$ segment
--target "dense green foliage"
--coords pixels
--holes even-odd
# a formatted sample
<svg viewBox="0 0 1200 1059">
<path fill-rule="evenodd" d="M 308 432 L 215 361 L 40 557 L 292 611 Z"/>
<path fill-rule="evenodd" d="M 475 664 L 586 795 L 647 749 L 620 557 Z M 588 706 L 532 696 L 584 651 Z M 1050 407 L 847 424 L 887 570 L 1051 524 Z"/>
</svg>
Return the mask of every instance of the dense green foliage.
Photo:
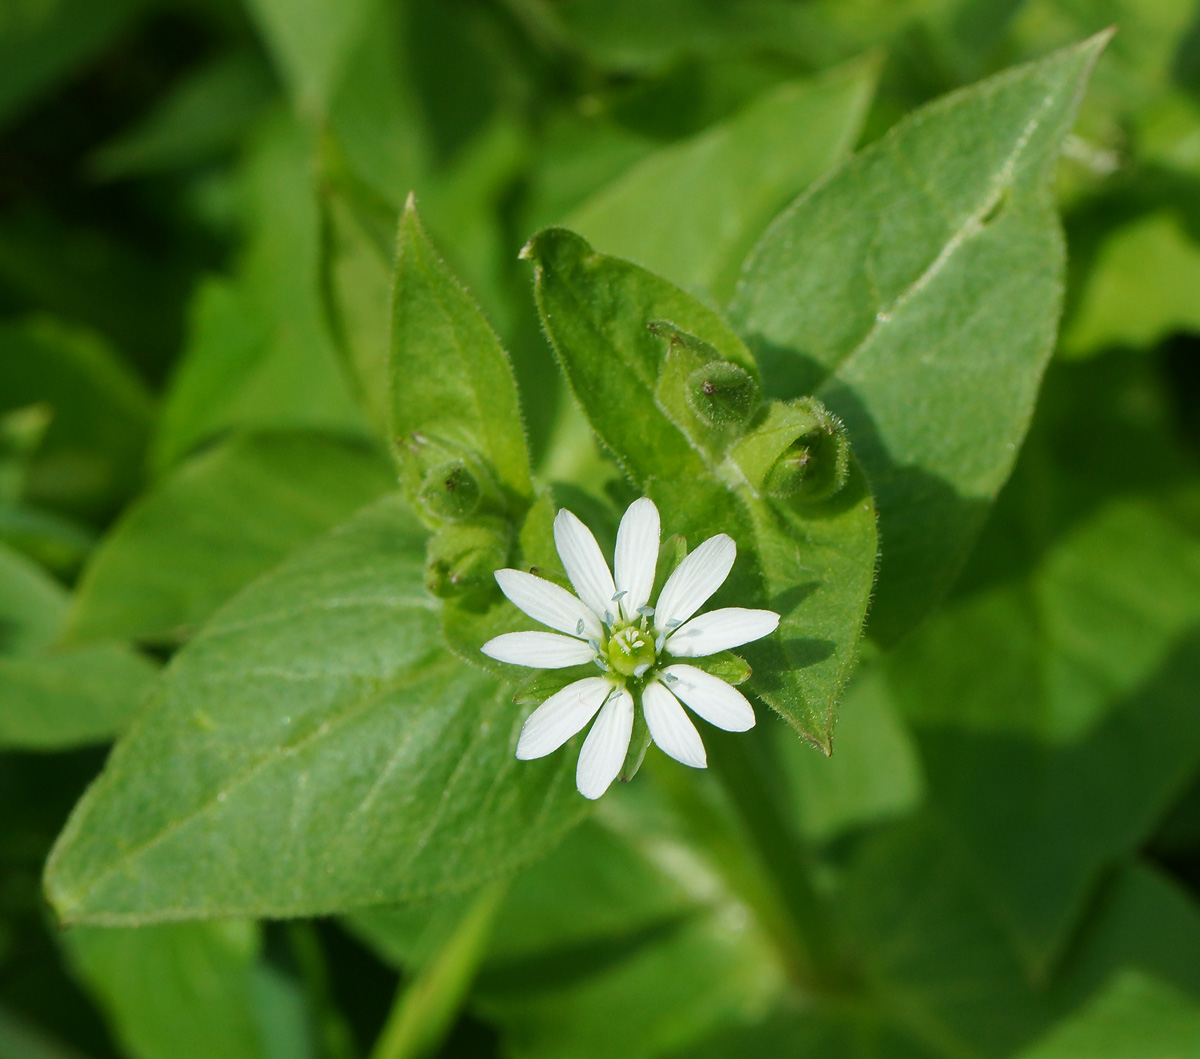
<svg viewBox="0 0 1200 1059">
<path fill-rule="evenodd" d="M 438 0 L 9 0 L 0 24 L 0 1059 L 328 1059 L 507 1056 L 529 1059 L 1160 1059 L 1200 1054 L 1200 14 L 1193 0 Z M 778 612 L 776 632 L 697 663 L 741 686 L 759 720 L 747 734 L 701 726 L 709 769 L 688 770 L 651 746 L 637 774 L 592 804 L 574 786 L 581 735 L 547 758 L 517 760 L 517 736 L 534 707 L 580 673 L 524 671 L 479 652 L 493 636 L 537 627 L 498 591 L 493 571 L 514 566 L 566 585 L 552 525 L 560 507 L 583 518 L 611 557 L 621 513 L 640 495 L 655 500 L 664 531 L 656 585 L 707 537 L 732 535 L 738 558 L 712 604 Z"/>
</svg>

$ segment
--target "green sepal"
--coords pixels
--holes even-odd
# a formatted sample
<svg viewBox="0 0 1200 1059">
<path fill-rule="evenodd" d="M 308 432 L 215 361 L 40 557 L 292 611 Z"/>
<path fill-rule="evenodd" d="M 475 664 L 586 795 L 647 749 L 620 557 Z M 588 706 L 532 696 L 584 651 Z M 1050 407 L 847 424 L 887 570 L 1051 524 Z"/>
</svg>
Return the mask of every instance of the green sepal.
<svg viewBox="0 0 1200 1059">
<path fill-rule="evenodd" d="M 518 705 L 539 705 L 551 696 L 574 682 L 597 674 L 598 670 L 593 665 L 585 665 L 557 670 L 538 670 L 517 684 L 513 694 L 513 702 Z"/>
<path fill-rule="evenodd" d="M 623 782 L 628 782 L 634 778 L 642 764 L 651 741 L 651 737 L 644 717 L 644 713 L 639 704 L 635 711 L 634 724 L 629 745 L 619 778 Z"/>
<path fill-rule="evenodd" d="M 733 686 L 738 686 L 748 681 L 753 674 L 753 668 L 740 656 L 728 651 L 724 651 L 717 654 L 698 658 L 679 659 L 681 663 L 691 665 Z"/>
</svg>

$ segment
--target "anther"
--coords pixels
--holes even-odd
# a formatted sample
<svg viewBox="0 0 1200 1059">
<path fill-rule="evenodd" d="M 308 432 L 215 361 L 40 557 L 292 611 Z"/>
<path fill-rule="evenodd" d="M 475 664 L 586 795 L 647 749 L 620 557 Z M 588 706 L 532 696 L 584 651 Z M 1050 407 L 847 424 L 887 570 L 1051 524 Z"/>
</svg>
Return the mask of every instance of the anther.
<svg viewBox="0 0 1200 1059">
<path fill-rule="evenodd" d="M 584 631 L 585 627 L 585 623 L 582 618 L 578 620 L 576 628 L 576 635 L 582 635 Z"/>
</svg>

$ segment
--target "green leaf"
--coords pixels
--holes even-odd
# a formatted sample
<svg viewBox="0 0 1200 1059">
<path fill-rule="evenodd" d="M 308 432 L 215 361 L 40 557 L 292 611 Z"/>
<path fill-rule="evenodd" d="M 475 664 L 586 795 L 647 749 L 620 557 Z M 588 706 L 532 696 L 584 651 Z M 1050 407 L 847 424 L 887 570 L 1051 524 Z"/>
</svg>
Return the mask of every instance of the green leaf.
<svg viewBox="0 0 1200 1059">
<path fill-rule="evenodd" d="M 0 544 L 0 747 L 43 750 L 61 749 L 109 739 L 124 727 L 135 711 L 156 674 L 151 662 L 125 647 L 109 643 L 78 649 L 64 649 L 53 646 L 68 608 L 66 591 L 31 562 Z"/>
<path fill-rule="evenodd" d="M 147 0 L 118 0 L 97 4 L 84 0 L 55 0 L 49 3 L 7 5 L 0 15 L 0 123 L 7 121 L 92 54 L 104 48 L 148 5 Z"/>
<path fill-rule="evenodd" d="M 1062 289 L 1063 250 L 1050 183 L 1060 143 L 1070 129 L 1083 86 L 1106 34 L 932 103 L 908 118 L 785 211 L 768 230 L 746 263 L 732 309 L 733 319 L 763 362 L 769 393 L 786 396 L 815 393 L 844 420 L 879 502 L 883 561 L 871 629 L 886 642 L 903 634 L 933 605 L 958 571 L 990 503 L 1011 470 L 1054 339 Z"/>
<path fill-rule="evenodd" d="M 693 478 L 704 473 L 704 464 L 682 431 L 662 413 L 655 400 L 657 382 L 664 361 L 665 343 L 647 327 L 653 321 L 669 321 L 715 349 L 726 359 L 757 375 L 754 360 L 736 335 L 719 316 L 664 279 L 629 262 L 597 253 L 580 237 L 562 228 L 549 228 L 536 235 L 521 252 L 523 257 L 536 263 L 536 299 L 544 325 L 575 396 L 600 440 L 617 458 L 633 481 L 640 485 L 652 478 Z"/>
<path fill-rule="evenodd" d="M 262 942 L 256 924 L 240 921 L 205 923 L 175 923 L 128 929 L 75 928 L 65 933 L 64 943 L 72 963 L 103 1008 L 123 1049 L 133 1059 L 202 1059 L 216 1055 L 237 1059 L 270 1059 L 259 1010 L 260 979 L 269 972 L 258 964 Z"/>
<path fill-rule="evenodd" d="M 928 623 L 888 664 L 892 687 L 919 733 L 933 799 L 964 845 L 1027 961 L 1040 970 L 1053 958 L 1100 874 L 1114 860 L 1137 847 L 1200 762 L 1200 721 L 1192 698 L 1200 667 L 1200 496 L 1194 489 L 1112 499 L 1055 541 L 1026 574 L 1006 583 L 987 584 Z M 1040 467 L 1027 483 L 1040 494 L 1046 484 Z M 995 537 L 1014 538 L 1012 524 L 999 523 Z"/>
<path fill-rule="evenodd" d="M 365 434 L 365 421 L 345 378 L 320 305 L 320 213 L 312 168 L 313 146 L 310 135 L 282 116 L 274 115 L 254 142 L 240 177 L 249 231 L 237 277 L 202 281 L 194 296 L 188 342 L 166 398 L 153 453 L 155 468 L 163 471 L 212 435 L 231 429 L 311 429 L 355 435 Z"/>
<path fill-rule="evenodd" d="M 115 179 L 173 171 L 207 162 L 234 149 L 261 113 L 273 86 L 261 59 L 249 52 L 231 52 L 185 75 L 139 123 L 99 149 L 91 159 L 90 168 L 101 179 Z"/>
<path fill-rule="evenodd" d="M 252 0 L 247 5 L 250 13 L 256 20 L 298 108 L 306 114 L 315 117 L 322 116 L 364 28 L 372 5 L 368 0 L 314 0 L 298 5 L 290 0 Z"/>
<path fill-rule="evenodd" d="M 471 888 L 542 853 L 579 819 L 587 805 L 573 790 L 574 757 L 569 751 L 540 762 L 518 762 L 512 753 L 523 716 L 511 703 L 512 689 L 448 656 L 440 643 L 438 606 L 422 589 L 424 535 L 397 497 L 387 497 L 293 557 L 234 599 L 175 657 L 147 711 L 114 751 L 104 773 L 74 811 L 47 868 L 46 890 L 63 920 L 120 926 L 181 917 L 317 914 Z"/>
<path fill-rule="evenodd" d="M 236 437 L 186 462 L 129 509 L 93 555 L 81 579 L 65 635 L 73 642 L 109 637 L 158 643 L 186 640 L 227 598 L 301 545 L 319 535 L 395 485 L 387 460 L 372 449 L 332 438 L 300 433 Z"/>
<path fill-rule="evenodd" d="M 800 828 L 814 842 L 828 842 L 846 833 L 906 815 L 919 806 L 924 796 L 924 779 L 917 746 L 889 692 L 880 665 L 867 664 L 856 672 L 847 688 L 839 710 L 836 751 L 829 760 L 818 756 L 779 726 L 776 742 Z"/>
<path fill-rule="evenodd" d="M 86 519 L 109 516 L 136 486 L 151 419 L 152 403 L 141 382 L 121 363 L 108 345 L 91 332 L 69 327 L 44 317 L 0 326 L 0 413 L 37 404 L 44 407 L 51 418 L 42 440 L 28 458 L 22 500 Z"/>
<path fill-rule="evenodd" d="M 495 479 L 478 483 L 482 492 L 499 487 L 501 507 L 520 515 L 532 497 L 529 462 L 516 387 L 509 360 L 483 315 L 438 256 L 418 220 L 411 196 L 401 218 L 394 278 L 390 367 L 391 429 L 410 494 L 415 500 L 427 475 L 435 473 L 436 466 L 457 459 L 482 460 L 484 472 Z"/>
<path fill-rule="evenodd" d="M 1188 1054 L 1200 1039 L 1200 1002 L 1140 972 L 1128 971 L 1117 975 L 1107 988 L 1080 1012 L 1062 1024 L 1036 1045 L 1020 1053 L 1020 1059 L 1170 1059 Z"/>
<path fill-rule="evenodd" d="M 1114 344 L 1137 348 L 1150 347 L 1176 331 L 1200 333 L 1200 302 L 1196 295 L 1200 287 L 1200 250 L 1173 213 L 1158 212 L 1121 227 L 1106 239 L 1085 281 L 1077 309 L 1064 332 L 1061 349 L 1071 357 L 1090 356 Z"/>
<path fill-rule="evenodd" d="M 689 403 L 692 364 L 715 356 L 755 380 L 758 371 L 748 351 L 717 315 L 663 279 L 628 262 L 595 253 L 580 237 L 561 229 L 549 229 L 534 238 L 523 253 L 537 262 L 537 298 L 545 325 L 575 395 L 599 438 L 616 456 L 632 480 L 661 506 L 665 534 L 682 533 L 692 547 L 717 532 L 729 532 L 744 552 L 718 600 L 732 605 L 769 607 L 782 615 L 778 633 L 743 650 L 754 672 L 749 686 L 809 739 L 828 751 L 837 699 L 852 667 L 873 578 L 876 551 L 874 509 L 861 472 L 854 466 L 844 487 L 827 500 L 805 504 L 758 494 L 733 460 L 720 460 L 735 432 L 768 430 L 770 408 L 735 426 L 733 435 L 706 427 Z"/>
<path fill-rule="evenodd" d="M 628 258 L 686 288 L 724 301 L 733 291 L 738 268 L 757 237 L 781 208 L 848 153 L 856 140 L 874 89 L 876 64 L 861 62 L 836 69 L 816 80 L 790 82 L 773 89 L 732 118 L 686 141 L 660 149 L 583 203 L 564 222 L 602 252 Z"/>
</svg>

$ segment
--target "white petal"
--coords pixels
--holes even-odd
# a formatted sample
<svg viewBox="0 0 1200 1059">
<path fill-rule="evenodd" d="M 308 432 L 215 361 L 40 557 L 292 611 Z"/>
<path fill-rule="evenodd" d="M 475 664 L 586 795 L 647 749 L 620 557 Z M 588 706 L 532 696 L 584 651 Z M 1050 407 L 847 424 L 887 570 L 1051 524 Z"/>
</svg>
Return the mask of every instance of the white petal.
<svg viewBox="0 0 1200 1059">
<path fill-rule="evenodd" d="M 706 753 L 700 736 L 675 696 L 657 681 L 651 681 L 644 689 L 642 696 L 643 709 L 648 729 L 654 742 L 668 755 L 686 765 L 696 768 L 706 768 Z"/>
<path fill-rule="evenodd" d="M 603 677 L 589 677 L 570 684 L 545 700 L 525 721 L 521 731 L 515 757 L 524 760 L 540 758 L 556 750 L 585 726 L 595 715 L 613 688 L 612 682 Z"/>
<path fill-rule="evenodd" d="M 655 625 L 658 632 L 668 631 L 691 617 L 723 583 L 731 570 L 736 554 L 736 544 L 727 534 L 720 534 L 706 540 L 684 559 L 667 580 L 656 604 Z"/>
<path fill-rule="evenodd" d="M 649 498 L 640 498 L 628 507 L 622 519 L 617 534 L 614 561 L 615 585 L 617 592 L 625 592 L 619 602 L 626 618 L 633 619 L 638 609 L 648 603 L 653 586 L 660 543 L 660 517 L 657 508 Z"/>
<path fill-rule="evenodd" d="M 580 599 L 602 619 L 607 611 L 615 615 L 617 608 L 612 599 L 615 589 L 611 574 L 601 551 L 590 530 L 570 511 L 563 509 L 558 512 L 554 522 L 555 543 L 566 572 Z"/>
<path fill-rule="evenodd" d="M 779 624 L 780 616 L 773 611 L 741 608 L 723 608 L 697 616 L 670 635 L 666 642 L 666 651 L 676 657 L 703 657 L 757 640 L 773 632 Z"/>
<path fill-rule="evenodd" d="M 662 671 L 662 676 L 671 692 L 681 700 L 700 717 L 716 727 L 729 731 L 746 731 L 755 725 L 755 716 L 752 706 L 738 690 L 719 678 L 690 665 L 679 664 L 670 666 Z"/>
<path fill-rule="evenodd" d="M 601 625 L 594 613 L 575 596 L 549 581 L 517 569 L 502 569 L 495 572 L 496 580 L 506 597 L 525 613 L 536 620 L 561 632 L 585 639 L 599 639 L 602 635 Z"/>
<path fill-rule="evenodd" d="M 582 795 L 593 800 L 599 798 L 608 788 L 621 771 L 628 750 L 634 719 L 633 699 L 629 692 L 622 688 L 613 694 L 601 710 L 582 747 L 577 767 L 577 787 Z"/>
<path fill-rule="evenodd" d="M 481 647 L 481 652 L 501 662 L 534 668 L 551 669 L 564 668 L 588 662 L 595 656 L 595 651 L 586 643 L 572 637 L 535 631 L 525 631 L 503 634 L 490 640 Z"/>
</svg>

